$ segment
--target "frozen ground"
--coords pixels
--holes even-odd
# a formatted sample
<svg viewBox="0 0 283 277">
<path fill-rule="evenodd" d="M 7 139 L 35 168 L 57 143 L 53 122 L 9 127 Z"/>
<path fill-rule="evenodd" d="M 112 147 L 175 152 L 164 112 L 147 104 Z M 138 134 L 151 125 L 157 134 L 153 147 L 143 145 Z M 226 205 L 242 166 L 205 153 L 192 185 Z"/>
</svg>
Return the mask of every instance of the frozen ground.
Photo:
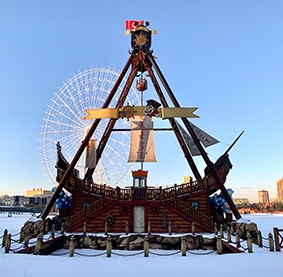
<svg viewBox="0 0 283 277">
<path fill-rule="evenodd" d="M 104 253 L 106 251 L 92 250 L 76 250 L 74 257 L 69 257 L 67 250 L 60 250 L 55 253 L 57 255 L 42 256 L 22 254 L 4 253 L 4 248 L 0 249 L 0 277 L 12 276 L 26 276 L 30 277 L 35 276 L 116 276 L 130 277 L 161 276 L 227 276 L 232 277 L 237 276 L 266 276 L 279 277 L 283 276 L 283 270 L 282 266 L 283 258 L 283 252 L 270 252 L 267 247 L 260 248 L 256 245 L 253 245 L 253 253 L 232 254 L 218 255 L 214 252 L 209 254 L 203 251 L 194 251 L 194 254 L 190 253 L 183 257 L 179 254 L 168 256 L 177 251 L 159 251 L 155 250 L 146 259 L 143 254 L 135 256 L 126 256 L 134 253 L 129 251 L 123 251 L 113 250 L 111 258 L 106 258 L 106 255 L 94 256 L 94 254 Z M 277 227 L 283 229 L 283 215 L 257 214 L 253 215 L 243 215 L 243 220 L 250 220 L 256 223 L 261 231 L 264 238 L 268 238 L 268 233 L 273 233 L 273 227 Z M 8 233 L 17 234 L 25 221 L 31 216 L 29 215 L 14 215 L 10 217 L 2 213 L 0 216 L 0 236 L 2 236 L 4 229 L 8 229 Z M 268 240 L 263 240 L 264 245 L 268 246 Z M 15 235 L 12 239 L 16 239 Z"/>
</svg>

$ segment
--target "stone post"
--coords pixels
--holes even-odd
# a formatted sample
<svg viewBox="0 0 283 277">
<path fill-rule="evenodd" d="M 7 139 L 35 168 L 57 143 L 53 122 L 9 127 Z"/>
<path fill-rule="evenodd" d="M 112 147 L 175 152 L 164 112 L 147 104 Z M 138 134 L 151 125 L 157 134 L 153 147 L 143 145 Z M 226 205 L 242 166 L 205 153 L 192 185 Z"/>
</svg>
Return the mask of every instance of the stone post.
<svg viewBox="0 0 283 277">
<path fill-rule="evenodd" d="M 172 235 L 172 228 L 171 221 L 169 221 L 168 227 L 168 231 L 169 235 Z"/>
<path fill-rule="evenodd" d="M 185 237 L 183 236 L 182 235 L 181 242 L 181 250 L 182 256 L 186 256 L 186 250 L 187 250 Z"/>
<path fill-rule="evenodd" d="M 53 224 L 51 228 L 51 237 L 54 238 L 55 236 L 55 225 Z"/>
<path fill-rule="evenodd" d="M 221 238 L 224 238 L 223 231 L 223 225 L 221 223 L 220 228 L 220 234 Z"/>
<path fill-rule="evenodd" d="M 239 248 L 240 247 L 240 243 L 239 230 L 236 230 L 236 247 Z"/>
<path fill-rule="evenodd" d="M 86 236 L 87 226 L 85 221 L 84 220 L 83 227 L 83 235 Z"/>
<path fill-rule="evenodd" d="M 196 223 L 192 222 L 192 234 L 195 235 L 195 224 Z"/>
<path fill-rule="evenodd" d="M 232 242 L 231 237 L 231 233 L 229 225 L 227 228 L 227 240 L 230 244 L 231 240 Z"/>
<path fill-rule="evenodd" d="M 6 246 L 5 245 L 6 239 L 7 238 L 8 230 L 6 229 L 5 228 L 2 240 L 2 247 Z"/>
<path fill-rule="evenodd" d="M 107 242 L 106 246 L 107 250 L 106 248 L 107 256 L 107 257 L 111 257 L 112 245 L 112 243 L 111 236 L 108 236 L 107 238 Z"/>
<path fill-rule="evenodd" d="M 252 253 L 253 252 L 252 249 L 252 240 L 251 235 L 248 231 L 247 234 L 247 239 L 248 253 Z"/>
<path fill-rule="evenodd" d="M 152 223 L 148 222 L 148 235 L 151 235 L 151 224 Z"/>
<path fill-rule="evenodd" d="M 259 247 L 260 247 L 264 246 L 262 244 L 262 237 L 261 232 L 259 229 L 257 232 L 257 242 Z"/>
<path fill-rule="evenodd" d="M 214 226 L 214 230 L 216 236 L 218 233 L 217 223 L 215 221 Z"/>
<path fill-rule="evenodd" d="M 72 235 L 70 239 L 69 248 L 69 257 L 73 257 L 74 256 L 75 242 L 75 237 Z"/>
<path fill-rule="evenodd" d="M 217 235 L 216 239 L 217 237 L 217 244 L 216 242 L 217 250 L 218 255 L 219 254 L 223 254 L 222 244 L 221 235 Z"/>
<path fill-rule="evenodd" d="M 270 232 L 268 236 L 269 238 L 269 247 L 271 252 L 274 252 L 274 242 L 273 237 L 271 233 Z"/>
<path fill-rule="evenodd" d="M 5 253 L 9 253 L 9 252 L 11 245 L 11 234 L 7 234 L 5 241 Z"/>
<path fill-rule="evenodd" d="M 144 239 L 144 257 L 148 257 L 149 255 L 149 240 L 148 236 L 145 236 Z"/>
<path fill-rule="evenodd" d="M 42 241 L 42 237 L 40 233 L 37 238 L 36 244 L 35 247 L 35 254 L 38 255 L 40 253 Z"/>
<path fill-rule="evenodd" d="M 125 232 L 127 236 L 129 232 L 129 225 L 127 221 L 126 223 Z"/>
<path fill-rule="evenodd" d="M 105 235 L 108 235 L 108 225 L 105 221 Z"/>
</svg>

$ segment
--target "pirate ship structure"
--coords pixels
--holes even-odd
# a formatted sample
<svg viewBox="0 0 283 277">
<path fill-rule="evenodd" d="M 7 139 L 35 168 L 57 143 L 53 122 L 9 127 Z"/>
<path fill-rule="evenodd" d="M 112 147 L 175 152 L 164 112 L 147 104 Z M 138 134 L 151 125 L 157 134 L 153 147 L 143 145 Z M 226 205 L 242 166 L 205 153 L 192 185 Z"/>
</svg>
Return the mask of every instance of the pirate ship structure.
<svg viewBox="0 0 283 277">
<path fill-rule="evenodd" d="M 231 166 L 228 154 L 229 148 L 215 163 L 211 163 L 202 145 L 216 143 L 213 138 L 196 128 L 187 118 L 198 117 L 194 114 L 195 108 L 182 108 L 173 93 L 156 62 L 151 46 L 151 38 L 155 31 L 148 29 L 149 23 L 140 22 L 127 32 L 131 35 L 131 44 L 132 50 L 126 63 L 103 106 L 99 109 L 86 111 L 88 115 L 84 119 L 96 118 L 73 159 L 70 163 L 64 158 L 60 145 L 57 145 L 58 160 L 56 165 L 58 186 L 55 191 L 51 200 L 41 215 L 42 220 L 46 218 L 63 189 L 69 192 L 72 197 L 71 206 L 67 209 L 61 209 L 60 216 L 66 219 L 68 231 L 73 232 L 81 232 L 85 222 L 89 232 L 104 232 L 106 224 L 109 232 L 124 232 L 127 225 L 129 232 L 148 232 L 150 227 L 153 232 L 167 233 L 169 223 L 175 232 L 191 232 L 193 222 L 197 232 L 213 231 L 214 222 L 223 220 L 210 205 L 210 197 L 219 190 L 229 206 L 232 213 L 237 220 L 241 217 L 224 185 L 226 178 Z M 151 139 L 151 135 L 154 130 L 152 121 L 156 116 L 168 120 L 187 161 L 195 177 L 195 181 L 164 188 L 163 187 L 155 188 L 148 186 L 147 176 L 148 172 L 142 168 L 143 162 L 155 160 Z M 92 176 L 117 120 L 125 117 L 131 121 L 132 143 L 129 162 L 141 162 L 141 169 L 132 172 L 133 181 L 128 188 L 113 187 L 94 183 Z M 158 96 L 158 101 L 149 99 L 146 106 L 131 106 L 124 103 L 130 88 L 137 77 L 136 86 L 141 93 L 147 89 L 147 80 L 144 75 L 150 78 Z M 92 149 L 94 149 L 94 157 L 83 178 L 79 178 L 75 165 L 83 152 Z M 109 118 L 109 122 L 97 147 L 92 147 L 92 137 L 102 118 Z M 202 156 L 207 166 L 203 178 L 200 174 L 192 158 L 195 152 Z M 129 70 L 130 71 L 115 107 L 110 109 L 109 106 L 122 80 Z M 162 90 L 165 90 L 174 107 L 170 107 Z M 185 128 L 178 123 L 176 118 L 180 119 Z M 159 85 L 160 80 L 164 89 Z"/>
</svg>

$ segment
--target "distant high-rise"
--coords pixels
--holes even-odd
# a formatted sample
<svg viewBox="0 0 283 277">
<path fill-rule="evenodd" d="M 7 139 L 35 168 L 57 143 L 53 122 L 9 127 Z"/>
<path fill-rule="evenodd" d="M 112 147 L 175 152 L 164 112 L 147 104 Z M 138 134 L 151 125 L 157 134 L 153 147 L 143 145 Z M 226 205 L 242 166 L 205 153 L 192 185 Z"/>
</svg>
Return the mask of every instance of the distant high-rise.
<svg viewBox="0 0 283 277">
<path fill-rule="evenodd" d="M 188 175 L 187 176 L 183 176 L 183 183 L 189 183 L 192 179 L 192 177 Z"/>
<path fill-rule="evenodd" d="M 283 178 L 282 178 L 278 181 L 277 182 L 277 197 L 279 202 L 283 203 Z"/>
<path fill-rule="evenodd" d="M 269 195 L 268 191 L 262 190 L 260 191 L 258 191 L 258 202 L 261 203 L 265 204 L 269 202 Z"/>
</svg>

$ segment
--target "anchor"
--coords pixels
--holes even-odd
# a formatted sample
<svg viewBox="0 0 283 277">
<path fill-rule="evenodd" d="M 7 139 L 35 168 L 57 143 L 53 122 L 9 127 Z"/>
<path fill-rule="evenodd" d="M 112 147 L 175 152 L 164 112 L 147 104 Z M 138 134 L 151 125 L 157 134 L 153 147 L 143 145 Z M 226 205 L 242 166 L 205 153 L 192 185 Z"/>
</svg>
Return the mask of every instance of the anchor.
<svg viewBox="0 0 283 277">
<path fill-rule="evenodd" d="M 164 218 L 163 223 L 161 220 L 161 225 L 165 228 L 167 228 L 168 224 L 166 218 L 167 220 L 167 213 L 165 212 L 163 212 L 163 216 Z"/>
</svg>

